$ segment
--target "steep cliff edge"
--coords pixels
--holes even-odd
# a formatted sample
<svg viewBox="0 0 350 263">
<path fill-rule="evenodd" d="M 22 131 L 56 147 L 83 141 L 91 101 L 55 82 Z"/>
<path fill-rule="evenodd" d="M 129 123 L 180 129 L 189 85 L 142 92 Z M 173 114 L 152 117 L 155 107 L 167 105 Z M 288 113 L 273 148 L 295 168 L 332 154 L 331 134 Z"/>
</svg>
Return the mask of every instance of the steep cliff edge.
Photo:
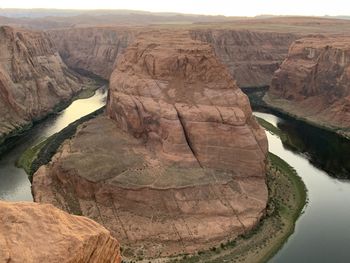
<svg viewBox="0 0 350 263">
<path fill-rule="evenodd" d="M 7 135 L 25 125 L 30 124 L 32 120 L 43 117 L 52 111 L 58 104 L 69 99 L 78 91 L 82 88 L 80 79 L 70 71 L 62 61 L 52 42 L 45 33 L 27 31 L 16 29 L 9 27 L 0 27 L 0 110 L 1 114 L 0 119 L 0 141 Z"/>
<path fill-rule="evenodd" d="M 56 44 L 63 59 L 69 67 L 87 71 L 108 80 L 117 62 L 117 58 L 124 50 L 134 38 L 135 32 L 132 28 L 116 27 L 88 27 L 86 28 L 77 28 L 61 30 L 53 30 L 49 33 L 51 38 Z"/>
<path fill-rule="evenodd" d="M 298 117 L 304 118 L 314 123 L 333 129 L 344 135 L 350 135 L 350 37 L 339 36 L 337 37 L 329 37 L 321 36 L 319 37 L 305 38 L 295 41 L 290 48 L 288 56 L 274 76 L 270 90 L 265 100 L 270 104 Z"/>
<path fill-rule="evenodd" d="M 193 39 L 203 41 L 212 45 L 218 57 L 229 69 L 229 71 L 240 87 L 252 87 L 269 85 L 273 75 L 287 55 L 290 44 L 297 38 L 297 34 L 270 32 L 260 32 L 247 30 L 227 29 L 217 30 L 208 25 L 208 29 L 193 29 L 189 31 Z M 50 31 L 50 36 L 58 46 L 63 59 L 70 67 L 84 69 L 102 77 L 108 79 L 116 66 L 119 55 L 122 54 L 126 47 L 131 44 L 140 32 L 152 32 L 151 28 L 143 27 L 136 28 L 130 27 L 98 27 L 94 28 L 80 28 L 57 30 Z M 185 27 L 184 31 L 188 31 Z"/>
<path fill-rule="evenodd" d="M 0 262 L 22 262 L 35 263 L 39 262 L 76 263 L 80 262 L 99 263 L 107 262 L 120 263 L 121 260 L 118 241 L 113 238 L 107 230 L 93 221 L 87 218 L 70 215 L 50 205 L 30 203 L 11 203 L 0 201 Z"/>
<path fill-rule="evenodd" d="M 67 211 L 85 215 L 101 223 L 121 241 L 125 258 L 154 258 L 183 253 L 191 253 L 217 245 L 244 233 L 256 225 L 265 212 L 268 195 L 265 180 L 267 141 L 264 131 L 254 118 L 247 98 L 236 85 L 226 68 L 218 60 L 209 44 L 192 40 L 187 32 L 157 32 L 152 34 L 142 35 L 125 51 L 111 77 L 106 116 L 99 117 L 82 125 L 72 139 L 64 143 L 48 165 L 41 167 L 33 176 L 33 190 L 35 201 L 51 203 Z"/>
<path fill-rule="evenodd" d="M 298 34 L 271 32 L 260 32 L 252 30 L 234 30 L 224 29 L 220 30 L 210 29 L 202 30 L 191 30 L 191 35 L 194 39 L 203 41 L 209 43 L 213 46 L 218 57 L 228 68 L 232 76 L 237 82 L 238 86 L 243 87 L 250 87 L 269 86 L 274 73 L 286 57 L 291 43 L 298 38 Z"/>
</svg>

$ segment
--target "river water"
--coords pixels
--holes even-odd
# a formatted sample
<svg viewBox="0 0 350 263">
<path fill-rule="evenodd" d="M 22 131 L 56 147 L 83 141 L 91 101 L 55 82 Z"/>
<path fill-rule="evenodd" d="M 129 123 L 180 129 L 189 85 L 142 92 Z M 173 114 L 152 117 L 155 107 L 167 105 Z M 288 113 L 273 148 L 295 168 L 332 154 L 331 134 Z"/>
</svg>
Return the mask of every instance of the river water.
<svg viewBox="0 0 350 263">
<path fill-rule="evenodd" d="M 333 177 L 329 174 L 314 165 L 315 152 L 311 153 L 312 149 L 305 149 L 305 153 L 293 151 L 288 147 L 283 145 L 281 141 L 278 137 L 267 132 L 269 144 L 269 151 L 277 155 L 289 163 L 298 173 L 302 178 L 308 190 L 308 203 L 303 213 L 297 222 L 295 232 L 288 240 L 283 247 L 269 262 L 293 263 L 295 262 L 302 263 L 321 263 L 325 262 L 336 263 L 350 262 L 350 181 Z M 279 128 L 288 127 L 292 132 L 294 130 L 288 120 L 282 119 L 271 114 L 261 113 L 256 112 L 255 115 L 264 119 Z M 317 143 L 324 148 L 323 151 L 334 151 L 332 159 L 340 159 L 344 157 L 338 156 L 339 152 L 334 150 L 334 145 L 327 145 L 327 142 L 320 139 Z M 299 137 L 309 136 L 306 134 L 307 127 L 306 126 L 303 133 Z M 323 136 L 318 134 L 314 134 L 314 136 Z M 350 147 L 349 143 L 346 147 Z M 349 163 L 350 159 L 346 159 Z"/>
<path fill-rule="evenodd" d="M 308 190 L 308 204 L 305 208 L 303 214 L 297 221 L 295 232 L 288 240 L 283 247 L 270 261 L 283 263 L 296 262 L 300 263 L 327 262 L 342 263 L 350 262 L 350 180 L 336 178 L 348 178 L 350 155 L 350 142 L 335 138 L 330 140 L 330 136 L 318 131 L 297 125 L 289 120 L 283 119 L 271 114 L 255 112 L 254 114 L 264 119 L 289 134 L 293 145 L 298 147 L 285 147 L 277 136 L 267 133 L 269 144 L 269 150 L 283 159 L 293 166 L 302 178 Z M 57 114 L 50 117 L 38 124 L 25 135 L 18 140 L 16 146 L 10 151 L 0 157 L 0 199 L 11 201 L 32 201 L 30 183 L 23 169 L 16 168 L 15 163 L 25 149 L 36 144 L 45 138 L 61 130 L 74 121 L 102 107 L 106 102 L 106 88 L 100 88 L 93 97 L 74 101 L 69 107 Z"/>
<path fill-rule="evenodd" d="M 96 91 L 95 95 L 87 99 L 82 99 L 76 100 L 65 109 L 57 114 L 53 115 L 36 125 L 27 133 L 18 139 L 14 148 L 1 156 L 0 157 L 0 200 L 17 201 L 32 201 L 31 186 L 27 175 L 24 170 L 15 166 L 16 162 L 22 153 L 28 148 L 34 145 L 53 134 L 58 132 L 76 120 L 100 108 L 106 104 L 106 99 L 107 91 L 106 87 L 102 87 Z"/>
</svg>

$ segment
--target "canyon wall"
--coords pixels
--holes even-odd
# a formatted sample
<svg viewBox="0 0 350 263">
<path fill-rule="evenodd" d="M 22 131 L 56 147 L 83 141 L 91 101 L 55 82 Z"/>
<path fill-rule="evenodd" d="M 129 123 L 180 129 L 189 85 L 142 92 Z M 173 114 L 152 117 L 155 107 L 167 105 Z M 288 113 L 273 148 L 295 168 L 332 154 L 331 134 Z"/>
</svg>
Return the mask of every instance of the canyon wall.
<svg viewBox="0 0 350 263">
<path fill-rule="evenodd" d="M 127 259 L 156 258 L 208 249 L 248 231 L 256 225 L 265 212 L 268 195 L 265 180 L 267 141 L 265 133 L 254 118 L 247 98 L 237 86 L 224 65 L 219 62 L 211 45 L 191 39 L 188 32 L 157 32 L 142 34 L 126 49 L 111 77 L 106 116 L 101 116 L 81 125 L 72 139 L 65 142 L 48 165 L 42 166 L 33 176 L 34 201 L 50 203 L 66 211 L 87 216 L 104 225 L 123 245 L 123 257 Z"/>
<path fill-rule="evenodd" d="M 289 45 L 297 38 L 297 34 L 266 32 L 259 32 L 244 30 L 218 30 L 209 28 L 207 29 L 194 29 L 189 31 L 193 39 L 203 41 L 212 45 L 218 57 L 229 69 L 229 71 L 240 87 L 253 87 L 269 85 L 273 75 L 287 55 Z M 70 67 L 84 69 L 102 77 L 108 80 L 116 65 L 118 57 L 137 35 L 143 32 L 152 32 L 150 28 L 114 27 L 98 27 L 96 28 L 79 28 L 50 31 L 50 35 L 59 48 L 61 56 Z"/>
<path fill-rule="evenodd" d="M 269 86 L 273 75 L 274 71 L 278 69 L 280 65 L 287 55 L 289 46 L 298 36 L 298 34 L 270 32 L 262 32 L 246 30 L 231 30 L 225 29 L 221 30 L 211 29 L 205 29 L 203 30 L 192 30 L 191 34 L 194 39 L 200 40 L 209 43 L 213 46 L 218 57 L 228 68 L 231 74 L 235 79 L 239 87 L 252 87 Z"/>
<path fill-rule="evenodd" d="M 105 79 L 109 79 L 110 76 L 116 64 L 118 55 L 122 53 L 134 37 L 135 32 L 132 28 L 114 27 L 89 27 L 87 28 L 77 28 L 61 30 L 56 30 L 50 31 L 50 36 L 59 49 L 60 54 L 67 65 L 72 68 L 88 71 Z"/>
<path fill-rule="evenodd" d="M 0 27 L 0 110 L 1 114 L 0 119 L 0 139 L 8 135 L 15 130 L 31 123 L 33 120 L 41 118 L 52 112 L 54 108 L 62 102 L 68 100 L 82 88 L 81 82 L 80 78 L 71 72 L 62 61 L 52 42 L 45 33 L 27 31 L 16 29 L 9 27 Z"/>
<path fill-rule="evenodd" d="M 329 127 L 336 130 L 340 133 L 346 134 L 350 134 L 350 37 L 340 36 L 334 37 L 320 36 L 300 39 L 294 42 L 290 48 L 288 56 L 274 76 L 270 90 L 266 100 L 270 104 L 297 116 L 304 118 L 319 125 Z"/>
<path fill-rule="evenodd" d="M 0 201 L 0 262 L 20 262 L 35 263 L 39 262 L 64 263 L 76 263 L 80 262 L 93 263 L 121 263 L 119 242 L 113 238 L 107 230 L 90 219 L 82 217 L 70 215 L 50 205 L 38 204 L 26 202 L 18 203 L 11 203 Z"/>
</svg>

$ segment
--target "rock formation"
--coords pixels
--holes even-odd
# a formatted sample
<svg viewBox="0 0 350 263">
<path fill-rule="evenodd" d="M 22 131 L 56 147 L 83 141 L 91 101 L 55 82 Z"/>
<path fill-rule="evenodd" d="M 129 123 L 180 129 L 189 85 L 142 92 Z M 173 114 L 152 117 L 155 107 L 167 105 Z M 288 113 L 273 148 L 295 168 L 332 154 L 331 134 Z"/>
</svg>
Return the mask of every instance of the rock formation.
<svg viewBox="0 0 350 263">
<path fill-rule="evenodd" d="M 23 203 L 9 203 L 0 201 L 0 262 L 20 262 L 35 263 L 39 262 L 66 263 L 82 262 L 99 263 L 108 262 L 119 263 L 121 260 L 118 241 L 113 238 L 107 230 L 88 218 L 70 215 L 50 205 L 39 204 L 22 202 Z"/>
<path fill-rule="evenodd" d="M 209 43 L 213 46 L 218 57 L 228 68 L 231 74 L 237 82 L 238 86 L 243 87 L 250 87 L 269 86 L 274 72 L 278 69 L 283 60 L 286 58 L 290 44 L 297 38 L 297 34 L 272 32 L 262 32 L 251 30 L 233 30 L 225 29 L 221 30 L 209 29 L 203 30 L 192 30 L 191 34 L 194 39 L 200 40 Z"/>
<path fill-rule="evenodd" d="M 50 36 L 58 47 L 61 55 L 66 64 L 72 68 L 88 71 L 105 79 L 109 79 L 117 61 L 117 58 L 134 38 L 135 31 L 131 28 L 117 27 L 89 27 L 87 28 L 77 28 L 61 30 L 56 30 L 50 31 Z"/>
<path fill-rule="evenodd" d="M 28 125 L 32 120 L 41 118 L 52 112 L 54 108 L 62 102 L 68 100 L 78 91 L 82 88 L 79 78 L 70 71 L 62 61 L 49 38 L 43 33 L 26 31 L 7 27 L 0 27 L 0 135 L 0 139 L 25 125 Z"/>
<path fill-rule="evenodd" d="M 267 151 L 267 141 L 264 132 L 254 118 L 247 98 L 236 85 L 226 68 L 218 61 L 210 45 L 191 39 L 188 33 L 167 32 L 155 32 L 151 34 L 142 35 L 125 51 L 111 77 L 106 116 L 99 117 L 80 126 L 75 136 L 64 144 L 49 164 L 40 168 L 33 177 L 33 190 L 35 201 L 50 203 L 72 213 L 81 213 L 103 224 L 122 244 L 124 257 L 151 258 L 183 253 L 190 253 L 213 246 L 234 238 L 254 227 L 264 214 L 267 200 L 267 188 L 265 182 L 265 163 Z"/>
<path fill-rule="evenodd" d="M 335 129 L 340 133 L 350 135 L 350 37 L 339 36 L 333 37 L 320 36 L 298 39 L 290 48 L 288 56 L 274 76 L 269 94 L 266 100 L 270 104 L 299 117 L 305 118 L 312 122 Z"/>
<path fill-rule="evenodd" d="M 240 87 L 252 87 L 269 85 L 273 75 L 287 55 L 290 44 L 297 38 L 296 34 L 270 32 L 259 32 L 243 30 L 216 30 L 208 26 L 208 29 L 194 29 L 190 31 L 192 38 L 206 42 L 213 46 L 218 57 L 229 69 L 229 71 Z M 66 64 L 73 68 L 77 68 L 89 71 L 108 80 L 116 65 L 118 57 L 140 32 L 147 31 L 151 33 L 149 28 L 115 27 L 98 27 L 96 28 L 80 28 L 57 30 L 50 31 L 50 35 L 59 48 L 61 55 Z"/>
</svg>

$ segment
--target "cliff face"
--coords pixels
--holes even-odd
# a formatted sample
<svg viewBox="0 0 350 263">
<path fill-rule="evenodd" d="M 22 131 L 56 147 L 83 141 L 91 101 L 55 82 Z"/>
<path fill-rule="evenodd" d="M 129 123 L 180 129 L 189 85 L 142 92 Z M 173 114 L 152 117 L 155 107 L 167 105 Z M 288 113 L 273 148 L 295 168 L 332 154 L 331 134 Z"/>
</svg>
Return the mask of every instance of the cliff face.
<svg viewBox="0 0 350 263">
<path fill-rule="evenodd" d="M 200 40 L 212 45 L 219 59 L 228 67 L 229 71 L 240 87 L 252 87 L 270 85 L 273 74 L 278 68 L 287 55 L 289 45 L 297 38 L 297 34 L 266 32 L 257 32 L 245 30 L 233 30 L 198 29 L 190 31 L 191 37 L 196 40 Z M 118 57 L 135 38 L 141 32 L 148 32 L 152 35 L 150 28 L 138 28 L 99 27 L 95 28 L 79 28 L 51 31 L 50 36 L 58 46 L 63 60 L 71 67 L 87 70 L 108 80 L 116 65 Z"/>
<path fill-rule="evenodd" d="M 206 30 L 191 30 L 192 38 L 209 43 L 213 46 L 218 57 L 228 68 L 231 74 L 237 82 L 238 86 L 243 87 L 248 87 L 269 86 L 274 72 L 280 65 L 287 55 L 290 44 L 297 38 L 297 34 L 270 32 L 257 32 L 245 30 Z"/>
<path fill-rule="evenodd" d="M 33 190 L 35 201 L 48 202 L 73 213 L 81 213 L 103 224 L 121 241 L 126 258 L 144 257 L 151 258 L 193 252 L 213 246 L 242 234 L 256 225 L 264 214 L 268 195 L 265 180 L 265 162 L 267 151 L 267 142 L 264 131 L 255 121 L 247 98 L 239 89 L 224 66 L 218 61 L 211 47 L 203 42 L 192 40 L 187 33 L 159 32 L 141 36 L 125 51 L 111 77 L 107 112 L 108 116 L 99 117 L 81 126 L 74 137 L 63 145 L 50 164 L 40 168 L 33 177 Z"/>
<path fill-rule="evenodd" d="M 70 215 L 50 205 L 37 204 L 33 203 L 9 203 L 0 201 L 0 262 L 26 262 L 30 263 L 43 262 L 58 262 L 63 263 L 86 262 L 95 263 L 110 262 L 117 263 L 121 262 L 119 250 L 119 243 L 113 238 L 107 230 L 93 221 L 87 218 Z"/>
<path fill-rule="evenodd" d="M 114 27 L 93 27 L 89 28 L 80 28 L 61 30 L 55 30 L 50 32 L 50 36 L 58 47 L 60 53 L 66 64 L 70 67 L 85 70 L 91 72 L 105 79 L 109 79 L 111 73 L 115 67 L 118 55 L 127 47 L 134 37 L 134 31 L 130 29 Z"/>
<path fill-rule="evenodd" d="M 322 125 L 332 127 L 341 131 L 349 133 L 350 129 L 350 37 L 321 37 L 306 38 L 300 39 L 294 42 L 289 51 L 288 56 L 274 76 L 267 100 L 270 103 L 300 117 L 305 117 L 312 121 Z"/>
<path fill-rule="evenodd" d="M 52 43 L 44 33 L 25 31 L 7 27 L 0 27 L 0 110 L 1 114 L 0 119 L 0 138 L 6 135 L 15 129 L 30 123 L 33 119 L 40 118 L 51 112 L 56 105 L 63 101 L 67 100 L 82 87 L 79 83 L 79 78 L 71 73 L 65 65 L 56 51 Z"/>
</svg>

